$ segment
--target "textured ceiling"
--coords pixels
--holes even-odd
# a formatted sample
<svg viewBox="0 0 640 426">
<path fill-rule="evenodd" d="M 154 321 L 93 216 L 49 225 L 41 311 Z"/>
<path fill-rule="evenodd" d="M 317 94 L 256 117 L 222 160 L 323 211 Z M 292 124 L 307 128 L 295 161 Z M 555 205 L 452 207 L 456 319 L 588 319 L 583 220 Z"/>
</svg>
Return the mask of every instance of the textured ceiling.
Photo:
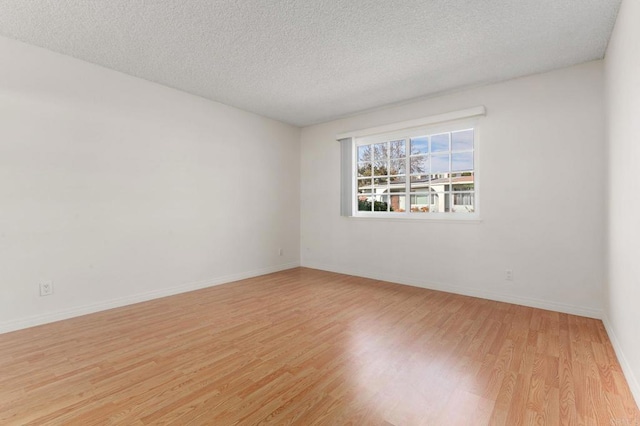
<svg viewBox="0 0 640 426">
<path fill-rule="evenodd" d="M 571 65 L 603 57 L 621 0 L 217 0 L 0 0 L 0 34 L 279 120 L 300 126 L 325 121 L 360 111 L 467 86 L 497 81 Z"/>
</svg>

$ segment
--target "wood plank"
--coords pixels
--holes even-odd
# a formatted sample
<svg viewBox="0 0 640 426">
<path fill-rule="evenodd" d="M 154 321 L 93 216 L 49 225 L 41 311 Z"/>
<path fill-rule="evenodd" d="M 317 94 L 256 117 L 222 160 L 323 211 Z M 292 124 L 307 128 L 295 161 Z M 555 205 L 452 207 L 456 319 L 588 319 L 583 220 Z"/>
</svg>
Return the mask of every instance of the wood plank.
<svg viewBox="0 0 640 426">
<path fill-rule="evenodd" d="M 602 323 L 598 320 L 305 268 L 294 269 L 0 335 L 0 425 L 93 424 L 327 424 L 407 425 L 638 424 L 640 416 Z"/>
</svg>

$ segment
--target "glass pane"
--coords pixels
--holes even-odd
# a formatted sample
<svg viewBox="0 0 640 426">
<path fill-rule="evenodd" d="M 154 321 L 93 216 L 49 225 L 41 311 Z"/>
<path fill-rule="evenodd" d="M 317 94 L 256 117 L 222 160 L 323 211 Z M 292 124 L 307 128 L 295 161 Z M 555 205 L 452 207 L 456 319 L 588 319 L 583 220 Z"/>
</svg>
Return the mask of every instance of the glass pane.
<svg viewBox="0 0 640 426">
<path fill-rule="evenodd" d="M 429 211 L 437 213 L 440 212 L 444 212 L 448 211 L 449 207 L 449 194 L 440 192 L 434 192 L 430 193 L 429 202 Z"/>
<path fill-rule="evenodd" d="M 361 177 L 367 176 L 371 176 L 372 171 L 372 167 L 371 163 L 367 162 L 368 163 L 358 163 L 358 177 L 363 176 Z"/>
<path fill-rule="evenodd" d="M 431 173 L 444 173 L 449 172 L 449 168 L 450 154 L 446 154 L 442 155 L 435 155 L 431 156 Z"/>
<path fill-rule="evenodd" d="M 474 157 L 473 152 L 466 152 L 462 153 L 452 153 L 452 171 L 473 171 L 474 165 Z"/>
<path fill-rule="evenodd" d="M 454 183 L 453 186 L 452 190 L 455 192 L 463 192 L 474 191 L 474 185 L 473 183 L 467 184 L 462 184 Z"/>
<path fill-rule="evenodd" d="M 372 192 L 372 180 L 370 179 L 358 179 L 358 193 L 368 193 Z"/>
<path fill-rule="evenodd" d="M 474 177 L 473 173 L 456 173 L 452 175 L 452 191 L 474 191 Z"/>
<path fill-rule="evenodd" d="M 411 192 L 417 192 L 428 191 L 430 187 L 429 182 L 428 175 L 422 176 L 411 176 L 410 187 Z"/>
<path fill-rule="evenodd" d="M 389 179 L 391 184 L 394 185 L 399 185 L 401 184 L 404 188 L 404 182 L 405 184 L 406 180 L 405 176 L 391 176 Z"/>
<path fill-rule="evenodd" d="M 460 192 L 452 194 L 453 204 L 451 210 L 454 213 L 473 213 L 475 209 L 474 198 L 474 193 L 470 192 Z"/>
<path fill-rule="evenodd" d="M 461 131 L 451 133 L 452 147 L 452 151 L 472 150 L 474 147 L 474 130 L 472 129 Z"/>
<path fill-rule="evenodd" d="M 389 211 L 389 199 L 388 195 L 376 195 L 374 199 L 374 211 Z"/>
<path fill-rule="evenodd" d="M 411 174 L 425 173 L 423 174 L 429 173 L 429 156 L 418 156 L 416 157 L 411 157 L 410 160 Z"/>
<path fill-rule="evenodd" d="M 423 136 L 421 137 L 411 138 L 410 143 L 411 147 L 410 148 L 411 155 L 428 154 L 428 136 Z"/>
<path fill-rule="evenodd" d="M 374 163 L 374 176 L 383 176 L 388 174 L 388 162 L 386 161 L 378 161 Z"/>
<path fill-rule="evenodd" d="M 473 183 L 474 181 L 474 173 L 472 172 L 458 172 L 454 173 L 450 173 L 455 182 Z"/>
<path fill-rule="evenodd" d="M 386 189 L 388 181 L 388 178 L 375 178 L 374 181 L 374 186 L 377 188 L 383 187 Z"/>
<path fill-rule="evenodd" d="M 445 134 L 431 135 L 431 152 L 438 152 L 449 151 L 449 133 L 443 133 Z"/>
<path fill-rule="evenodd" d="M 397 212 L 406 212 L 406 194 L 391 194 L 389 197 L 390 211 Z"/>
<path fill-rule="evenodd" d="M 388 147 L 386 141 L 385 143 L 381 143 L 373 145 L 374 155 L 374 160 L 386 160 L 388 157 Z"/>
<path fill-rule="evenodd" d="M 358 146 L 357 150 L 358 160 L 360 162 L 369 162 L 372 160 L 371 149 L 371 145 L 364 145 L 362 146 Z"/>
<path fill-rule="evenodd" d="M 405 174 L 406 170 L 405 169 L 405 160 L 391 160 L 390 163 L 390 175 L 400 175 Z"/>
<path fill-rule="evenodd" d="M 418 213 L 429 213 L 431 206 L 431 196 L 428 192 L 423 194 L 410 194 L 411 206 L 411 212 Z"/>
<path fill-rule="evenodd" d="M 439 192 L 444 192 L 450 190 L 451 181 L 449 175 L 450 174 L 440 174 L 436 175 L 430 175 L 429 186 L 432 191 Z"/>
<path fill-rule="evenodd" d="M 390 147 L 389 154 L 391 158 L 401 158 L 405 157 L 405 143 L 404 139 L 399 141 L 394 141 L 390 142 Z"/>
<path fill-rule="evenodd" d="M 371 201 L 371 198 L 369 198 L 365 196 L 359 196 L 358 199 L 358 211 L 372 211 L 372 207 L 373 205 Z"/>
</svg>

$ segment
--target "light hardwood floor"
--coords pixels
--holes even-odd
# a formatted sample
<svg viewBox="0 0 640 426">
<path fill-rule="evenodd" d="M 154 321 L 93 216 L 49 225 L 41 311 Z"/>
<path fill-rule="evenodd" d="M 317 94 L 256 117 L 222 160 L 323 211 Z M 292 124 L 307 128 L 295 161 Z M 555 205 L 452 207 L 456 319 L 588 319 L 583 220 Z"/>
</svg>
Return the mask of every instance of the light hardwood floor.
<svg viewBox="0 0 640 426">
<path fill-rule="evenodd" d="M 604 329 L 598 320 L 303 268 L 283 272 L 0 335 L 0 425 L 204 424 L 219 425 L 293 424 L 306 425 L 559 425 L 640 425 L 640 416 Z"/>
</svg>

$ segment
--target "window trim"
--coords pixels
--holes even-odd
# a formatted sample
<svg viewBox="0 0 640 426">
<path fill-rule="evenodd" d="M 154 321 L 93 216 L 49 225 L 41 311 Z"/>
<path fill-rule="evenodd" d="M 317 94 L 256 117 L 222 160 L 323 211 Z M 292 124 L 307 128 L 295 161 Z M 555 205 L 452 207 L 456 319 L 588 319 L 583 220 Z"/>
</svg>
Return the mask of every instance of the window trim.
<svg viewBox="0 0 640 426">
<path fill-rule="evenodd" d="M 471 109 L 414 120 L 339 135 L 340 139 L 351 138 L 351 144 L 350 163 L 351 167 L 348 185 L 351 189 L 350 194 L 350 204 L 351 214 L 346 216 L 354 218 L 400 220 L 428 220 L 441 222 L 452 221 L 480 221 L 480 163 L 479 159 L 481 131 L 479 122 L 481 116 L 486 115 L 485 107 L 476 107 Z M 453 132 L 467 128 L 474 128 L 474 147 L 473 151 L 474 165 L 474 212 L 470 213 L 457 214 L 451 212 L 423 213 L 407 211 L 403 212 L 369 212 L 358 211 L 357 194 L 357 147 L 397 139 L 403 139 L 407 140 L 420 134 L 436 134 L 442 132 Z M 409 191 L 406 195 L 406 202 L 410 204 L 411 194 Z M 406 170 L 406 182 L 410 182 L 410 171 Z M 406 125 L 409 123 L 415 126 L 399 128 L 397 127 Z M 444 122 L 442 118 L 448 118 Z M 406 161 L 409 161 L 409 153 Z"/>
<path fill-rule="evenodd" d="M 336 140 L 351 138 L 358 138 L 383 133 L 388 133 L 400 130 L 408 130 L 413 128 L 429 126 L 439 124 L 451 123 L 463 119 L 469 119 L 475 117 L 486 116 L 486 110 L 485 106 L 477 106 L 470 108 L 426 117 L 417 119 L 364 129 L 344 133 L 336 135 Z"/>
</svg>

